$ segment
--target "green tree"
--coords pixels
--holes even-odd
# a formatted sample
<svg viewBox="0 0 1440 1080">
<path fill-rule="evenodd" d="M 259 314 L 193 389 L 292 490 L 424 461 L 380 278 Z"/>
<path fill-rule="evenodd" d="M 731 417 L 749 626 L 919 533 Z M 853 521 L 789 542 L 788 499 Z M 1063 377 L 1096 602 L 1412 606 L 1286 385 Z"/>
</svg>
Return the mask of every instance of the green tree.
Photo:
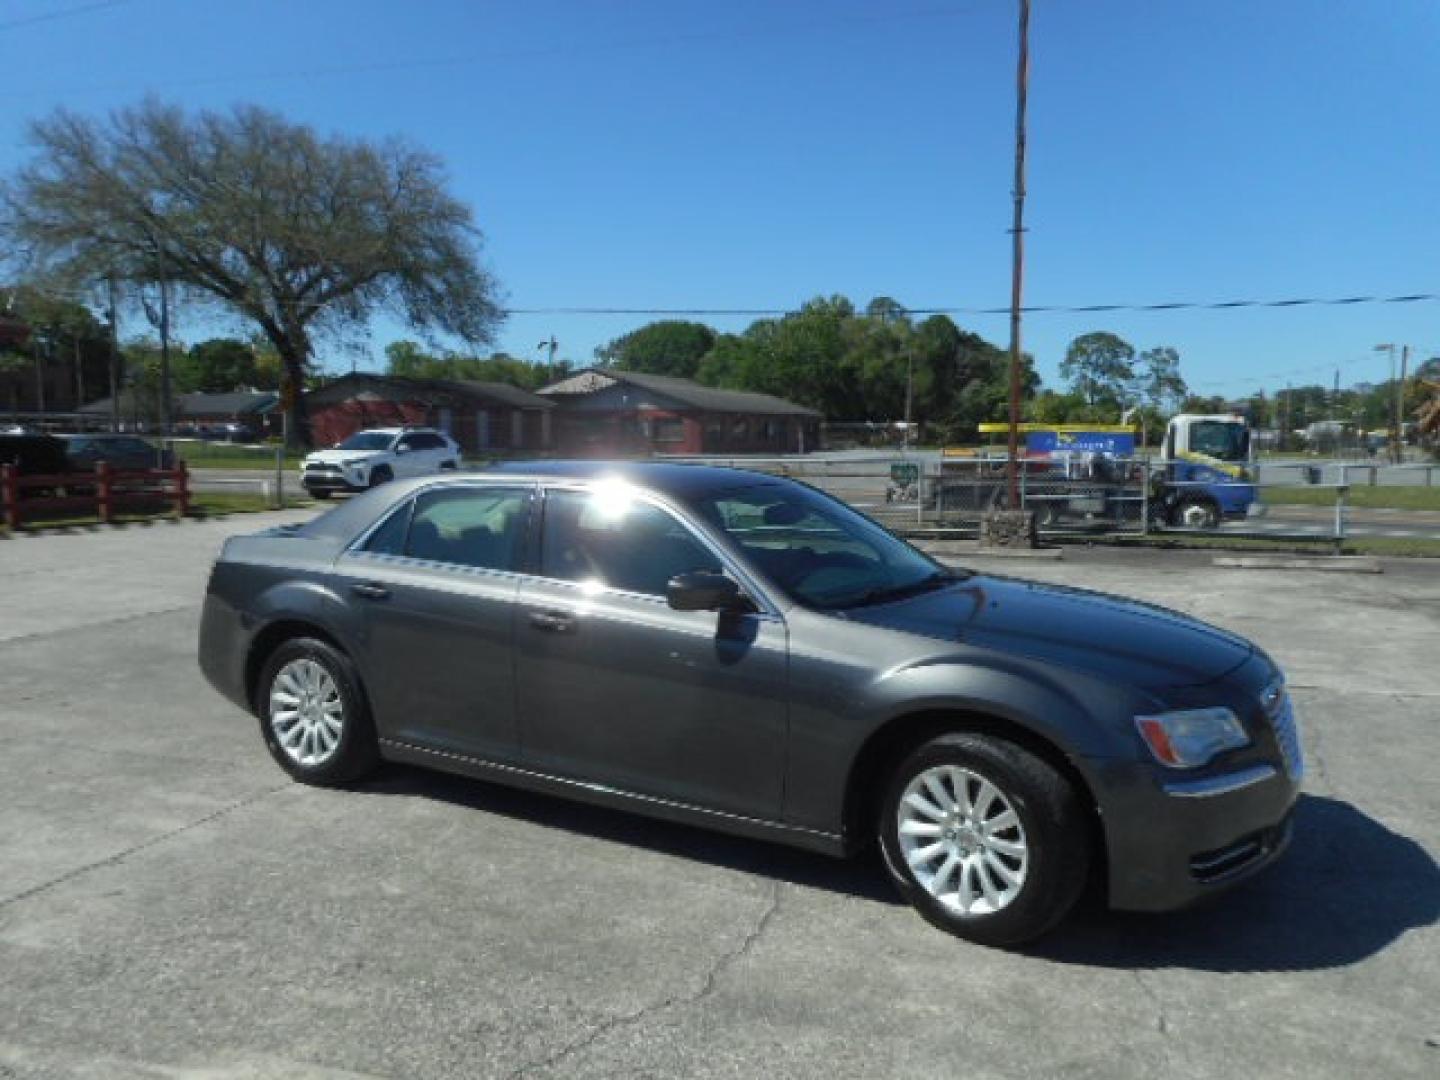
<svg viewBox="0 0 1440 1080">
<path fill-rule="evenodd" d="M 1139 355 L 1133 389 L 1137 398 L 1154 412 L 1161 415 L 1172 413 L 1188 392 L 1188 387 L 1180 371 L 1180 359 L 1178 350 L 1168 345 L 1147 349 Z"/>
<path fill-rule="evenodd" d="M 1132 345 L 1110 332 L 1092 332 L 1073 339 L 1060 366 L 1060 374 L 1084 399 L 1087 405 L 1107 407 L 1112 411 L 1118 410 L 1127 384 L 1134 378 L 1133 363 L 1136 354 Z"/>
<path fill-rule="evenodd" d="M 163 279 L 208 298 L 252 321 L 276 349 L 291 384 L 302 385 L 317 334 L 362 326 L 380 309 L 417 328 L 483 344 L 501 319 L 494 282 L 478 263 L 480 236 L 469 209 L 448 194 L 438 159 L 396 140 L 376 143 L 319 134 L 254 105 L 192 115 L 152 100 L 99 123 L 62 110 L 30 126 L 36 155 L 4 190 L 0 211 L 7 240 L 30 253 L 41 272 L 87 281 L 112 273 L 139 283 Z M 308 442 L 301 394 L 292 405 L 290 432 Z"/>
<path fill-rule="evenodd" d="M 190 349 L 187 358 L 194 369 L 194 379 L 197 389 L 211 393 L 221 393 L 256 387 L 259 381 L 255 352 L 248 343 L 232 338 L 217 338 L 198 343 Z"/>
<path fill-rule="evenodd" d="M 713 329 L 701 323 L 681 320 L 663 320 L 648 324 L 613 340 L 595 351 L 596 358 L 603 365 L 637 372 L 695 378 L 703 359 L 715 343 L 717 336 Z"/>
</svg>

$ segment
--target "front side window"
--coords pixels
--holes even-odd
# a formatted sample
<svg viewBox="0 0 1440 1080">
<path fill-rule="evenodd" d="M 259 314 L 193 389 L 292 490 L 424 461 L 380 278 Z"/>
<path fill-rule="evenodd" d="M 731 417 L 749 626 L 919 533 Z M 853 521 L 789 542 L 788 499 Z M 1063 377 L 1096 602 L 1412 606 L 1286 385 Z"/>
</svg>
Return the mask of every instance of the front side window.
<svg viewBox="0 0 1440 1080">
<path fill-rule="evenodd" d="M 394 435 L 378 432 L 357 432 L 338 444 L 338 449 L 346 450 L 381 451 L 389 449 L 393 439 Z"/>
<path fill-rule="evenodd" d="M 369 537 L 364 549 L 372 553 L 398 555 L 457 566 L 512 571 L 520 568 L 530 497 L 529 489 L 457 487 L 423 493 L 412 503 L 395 512 Z"/>
<path fill-rule="evenodd" d="M 664 596 L 669 579 L 679 574 L 696 571 L 720 572 L 720 561 L 682 522 L 666 511 L 638 498 L 626 486 L 601 484 L 591 491 L 552 490 L 546 496 L 541 556 L 541 575 L 555 579 L 593 584 L 647 595 Z"/>
<path fill-rule="evenodd" d="M 1193 425 L 1190 432 L 1190 450 L 1229 462 L 1244 462 L 1248 456 L 1248 439 L 1245 426 L 1219 421 L 1200 421 Z"/>
<path fill-rule="evenodd" d="M 850 508 L 802 485 L 763 484 L 734 489 L 694 502 L 695 511 L 729 536 L 752 564 L 789 595 L 807 606 L 823 609 L 841 609 L 900 598 L 940 586 L 953 579 L 953 574 Z"/>
</svg>

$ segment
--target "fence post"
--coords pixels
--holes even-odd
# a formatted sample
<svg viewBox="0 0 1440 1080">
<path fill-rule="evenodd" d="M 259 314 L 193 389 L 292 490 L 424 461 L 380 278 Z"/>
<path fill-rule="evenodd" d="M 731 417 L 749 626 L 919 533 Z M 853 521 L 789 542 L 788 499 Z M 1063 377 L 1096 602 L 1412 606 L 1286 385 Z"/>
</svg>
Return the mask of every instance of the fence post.
<svg viewBox="0 0 1440 1080">
<path fill-rule="evenodd" d="M 3 518 L 6 525 L 10 530 L 19 529 L 21 521 L 18 478 L 15 465 L 3 464 L 0 468 L 0 503 L 4 512 Z"/>
<path fill-rule="evenodd" d="M 1149 498 L 1151 482 L 1150 472 L 1151 466 L 1149 458 L 1142 459 L 1141 472 L 1142 502 L 1140 524 L 1140 532 L 1143 536 L 1151 531 L 1151 525 L 1149 513 Z"/>
<path fill-rule="evenodd" d="M 190 506 L 190 493 L 188 479 L 188 468 L 183 460 L 178 460 L 174 470 L 176 514 L 177 519 L 183 518 L 188 514 Z"/>
<path fill-rule="evenodd" d="M 97 488 L 97 513 L 101 524 L 111 524 L 113 520 L 113 493 L 111 467 L 108 461 L 101 461 L 96 464 Z"/>
<path fill-rule="evenodd" d="M 1335 511 L 1334 534 L 1334 552 L 1338 557 L 1342 552 L 1345 535 L 1346 515 L 1346 500 L 1348 493 L 1348 485 L 1337 485 L 1336 493 L 1337 497 Z"/>
</svg>

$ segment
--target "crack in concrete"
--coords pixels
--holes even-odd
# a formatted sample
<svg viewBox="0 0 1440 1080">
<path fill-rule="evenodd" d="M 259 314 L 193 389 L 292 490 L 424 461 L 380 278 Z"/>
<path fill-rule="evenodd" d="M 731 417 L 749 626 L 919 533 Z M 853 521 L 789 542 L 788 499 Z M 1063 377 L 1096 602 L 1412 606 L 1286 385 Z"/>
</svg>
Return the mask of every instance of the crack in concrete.
<svg viewBox="0 0 1440 1080">
<path fill-rule="evenodd" d="M 27 643 L 45 638 L 103 628 L 157 616 L 162 616 L 195 610 L 196 604 L 191 603 L 178 606 L 136 613 L 101 620 L 37 631 L 0 638 L 0 648 L 12 645 Z"/>
<path fill-rule="evenodd" d="M 260 792 L 222 807 L 200 818 L 162 833 L 110 855 L 75 868 L 53 878 L 0 900 L 0 908 L 5 908 L 48 891 L 96 870 L 119 864 L 132 855 L 156 846 L 187 832 L 210 823 L 236 811 L 252 805 L 280 792 L 294 789 L 294 783 L 288 783 Z"/>
<path fill-rule="evenodd" d="M 1156 1031 L 1163 1036 L 1169 1034 L 1169 1022 L 1164 1004 L 1157 991 L 1150 986 L 1138 970 L 1132 970 L 1131 974 L 1137 985 L 1154 1006 L 1156 1013 Z"/>
<path fill-rule="evenodd" d="M 676 993 L 634 1011 L 609 1018 L 591 1028 L 578 1038 L 564 1045 L 542 1060 L 529 1062 L 507 1074 L 506 1080 L 514 1080 L 541 1070 L 549 1070 L 581 1053 L 613 1031 L 638 1024 L 668 1009 L 695 1005 L 712 995 L 721 975 L 750 953 L 769 928 L 781 905 L 781 887 L 778 881 L 773 883 L 768 903 L 738 946 L 719 955 L 711 965 L 697 988 L 688 992 Z"/>
</svg>

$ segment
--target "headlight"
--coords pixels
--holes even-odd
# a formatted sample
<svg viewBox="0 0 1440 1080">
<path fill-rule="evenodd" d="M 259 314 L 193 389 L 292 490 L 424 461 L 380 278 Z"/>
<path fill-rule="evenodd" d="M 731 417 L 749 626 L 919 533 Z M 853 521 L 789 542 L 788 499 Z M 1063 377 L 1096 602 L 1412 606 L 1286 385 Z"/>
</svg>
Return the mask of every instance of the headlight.
<svg viewBox="0 0 1440 1080">
<path fill-rule="evenodd" d="M 1249 739 L 1236 715 L 1228 708 L 1214 707 L 1135 717 L 1136 725 L 1145 743 L 1157 761 L 1170 768 L 1196 768 L 1206 764 L 1223 751 L 1248 745 Z"/>
</svg>

